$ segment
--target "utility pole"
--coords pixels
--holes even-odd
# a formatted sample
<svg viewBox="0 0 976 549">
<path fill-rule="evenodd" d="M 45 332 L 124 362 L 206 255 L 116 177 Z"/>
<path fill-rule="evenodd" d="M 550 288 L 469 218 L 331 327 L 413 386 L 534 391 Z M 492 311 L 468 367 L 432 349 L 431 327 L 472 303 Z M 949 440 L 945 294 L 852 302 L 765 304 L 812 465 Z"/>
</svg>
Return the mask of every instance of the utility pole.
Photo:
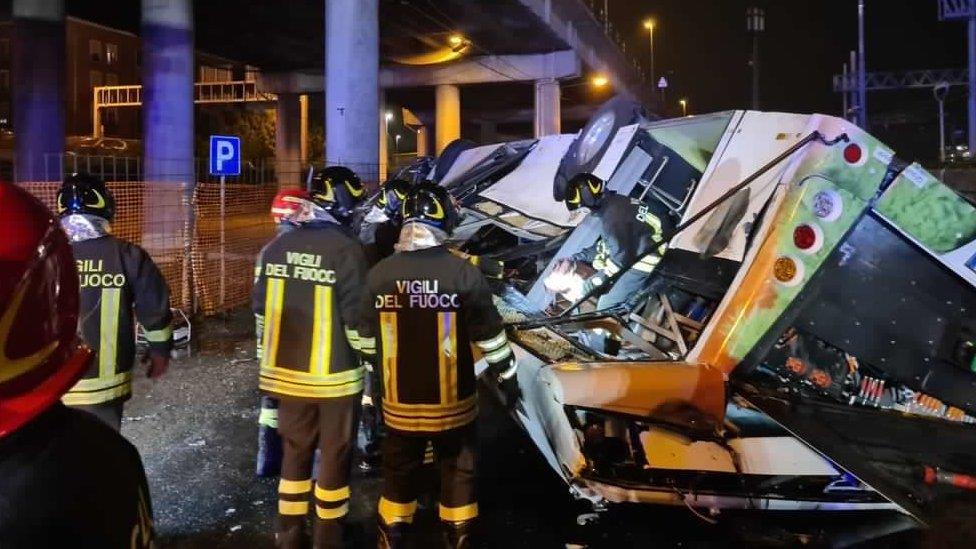
<svg viewBox="0 0 976 549">
<path fill-rule="evenodd" d="M 933 89 L 933 94 L 939 106 L 939 154 L 940 164 L 944 165 L 946 158 L 945 154 L 946 150 L 945 137 L 945 117 L 944 102 L 949 90 L 949 84 L 946 82 L 939 82 Z"/>
<path fill-rule="evenodd" d="M 850 76 L 850 84 L 848 88 L 850 109 L 850 114 L 845 118 L 856 124 L 859 119 L 859 110 L 857 87 L 854 83 L 858 77 L 857 62 L 857 55 L 855 50 L 851 50 L 849 54 Z"/>
<path fill-rule="evenodd" d="M 868 127 L 866 92 L 867 87 L 866 82 L 865 23 L 865 0 L 858 0 L 858 97 L 858 119 L 860 127 L 866 131 Z"/>
<path fill-rule="evenodd" d="M 760 70 L 759 51 L 759 41 L 760 35 L 765 29 L 765 18 L 764 9 L 757 7 L 751 7 L 746 9 L 746 29 L 752 36 L 752 55 L 750 64 L 752 68 L 752 100 L 751 107 L 754 111 L 759 109 L 760 86 L 759 81 Z"/>
<path fill-rule="evenodd" d="M 845 120 L 848 119 L 849 110 L 848 99 L 848 94 L 846 90 L 842 93 L 842 116 Z M 849 78 L 848 64 L 844 62 L 842 73 L 842 81 L 845 87 L 846 86 Z"/>
</svg>

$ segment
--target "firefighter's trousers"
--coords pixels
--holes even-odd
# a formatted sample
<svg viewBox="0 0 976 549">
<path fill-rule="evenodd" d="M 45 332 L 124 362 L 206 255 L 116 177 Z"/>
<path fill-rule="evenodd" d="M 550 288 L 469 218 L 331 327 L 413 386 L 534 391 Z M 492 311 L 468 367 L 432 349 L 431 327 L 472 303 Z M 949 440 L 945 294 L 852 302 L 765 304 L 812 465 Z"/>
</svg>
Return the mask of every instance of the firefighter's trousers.
<svg viewBox="0 0 976 549">
<path fill-rule="evenodd" d="M 412 522 L 417 505 L 417 497 L 422 487 L 418 485 L 419 475 L 428 441 L 432 443 L 440 478 L 439 516 L 442 521 L 456 523 L 474 519 L 479 515 L 475 491 L 476 453 L 476 428 L 473 422 L 465 426 L 438 434 L 422 435 L 406 435 L 388 428 L 382 443 L 384 486 L 378 509 L 381 520 L 388 526 L 398 522 Z"/>
<path fill-rule="evenodd" d="M 361 393 L 311 402 L 282 397 L 278 410 L 278 430 L 283 442 L 283 458 L 279 494 L 278 547 L 303 547 L 303 528 L 306 516 L 314 506 L 313 546 L 317 548 L 343 547 L 343 519 L 348 512 L 350 493 L 349 482 L 350 468 L 360 407 Z M 316 447 L 320 452 L 320 464 L 313 481 L 312 464 Z"/>
</svg>

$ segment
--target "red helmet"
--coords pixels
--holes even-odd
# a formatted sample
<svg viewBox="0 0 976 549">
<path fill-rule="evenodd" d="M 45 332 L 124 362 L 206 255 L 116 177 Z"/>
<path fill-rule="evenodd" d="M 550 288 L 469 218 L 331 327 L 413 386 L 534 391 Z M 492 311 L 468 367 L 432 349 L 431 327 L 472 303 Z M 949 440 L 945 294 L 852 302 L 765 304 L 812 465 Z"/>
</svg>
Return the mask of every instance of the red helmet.
<svg viewBox="0 0 976 549">
<path fill-rule="evenodd" d="M 301 201 L 311 201 L 311 196 L 306 190 L 294 188 L 292 189 L 285 189 L 278 192 L 272 202 L 271 211 L 272 219 L 276 225 L 281 223 L 284 219 L 298 211 L 301 207 Z"/>
<path fill-rule="evenodd" d="M 0 438 L 11 433 L 51 406 L 81 377 L 91 358 L 91 350 L 79 344 L 77 336 L 78 316 L 78 277 L 70 246 L 56 219 L 41 203 L 21 188 L 0 182 L 0 271 Z"/>
</svg>

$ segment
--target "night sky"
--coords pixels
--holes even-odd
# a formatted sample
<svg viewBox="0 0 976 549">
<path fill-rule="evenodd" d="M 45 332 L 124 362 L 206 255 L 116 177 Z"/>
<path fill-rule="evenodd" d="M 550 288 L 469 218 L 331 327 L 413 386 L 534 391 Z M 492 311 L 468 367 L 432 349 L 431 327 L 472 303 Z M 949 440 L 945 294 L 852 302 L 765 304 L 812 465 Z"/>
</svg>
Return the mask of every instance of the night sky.
<svg viewBox="0 0 976 549">
<path fill-rule="evenodd" d="M 761 39 L 761 84 L 763 109 L 806 112 L 813 111 L 837 113 L 841 110 L 840 96 L 831 92 L 831 76 L 840 73 L 849 51 L 857 45 L 857 0 L 610 0 L 610 18 L 631 44 L 638 44 L 644 59 L 648 59 L 648 37 L 640 22 L 649 15 L 658 20 L 655 36 L 657 73 L 667 70 L 675 99 L 679 95 L 688 96 L 696 111 L 705 112 L 745 106 L 749 103 L 751 82 L 748 61 L 751 51 L 751 40 L 745 31 L 745 10 L 750 5 L 763 6 L 766 12 L 766 31 Z M 937 0 L 867 0 L 867 65 L 869 71 L 965 67 L 965 28 L 963 23 L 937 21 Z"/>
</svg>

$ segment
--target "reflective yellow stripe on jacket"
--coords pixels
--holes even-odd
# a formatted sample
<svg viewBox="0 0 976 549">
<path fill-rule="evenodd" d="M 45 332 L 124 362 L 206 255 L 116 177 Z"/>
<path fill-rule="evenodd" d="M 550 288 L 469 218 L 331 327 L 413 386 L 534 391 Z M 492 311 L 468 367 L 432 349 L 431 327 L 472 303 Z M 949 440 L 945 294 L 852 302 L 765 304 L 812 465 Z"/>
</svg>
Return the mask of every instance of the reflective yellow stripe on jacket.
<svg viewBox="0 0 976 549">
<path fill-rule="evenodd" d="M 267 282 L 262 340 L 262 353 L 259 380 L 259 389 L 278 395 L 317 399 L 343 397 L 362 392 L 365 368 L 361 367 L 332 373 L 331 366 L 333 338 L 333 289 L 328 286 L 317 285 L 314 290 L 312 338 L 307 370 L 292 369 L 278 363 L 277 359 L 284 299 L 285 280 L 269 278 Z"/>
<path fill-rule="evenodd" d="M 131 395 L 131 371 L 117 373 L 118 341 L 119 319 L 121 308 L 122 288 L 105 288 L 101 290 L 98 359 L 98 375 L 94 378 L 81 379 L 62 399 L 65 404 L 74 406 L 93 405 L 111 401 Z"/>
<path fill-rule="evenodd" d="M 423 403 L 405 403 L 400 401 L 398 386 L 398 320 L 396 312 L 380 312 L 380 332 L 382 343 L 382 355 L 384 396 L 382 406 L 385 424 L 392 429 L 411 432 L 439 432 L 463 426 L 474 420 L 477 415 L 477 399 L 474 395 L 458 401 L 457 330 L 457 312 L 442 312 L 437 315 L 439 397 L 437 402 Z M 503 341 L 507 347 L 507 338 Z"/>
</svg>

